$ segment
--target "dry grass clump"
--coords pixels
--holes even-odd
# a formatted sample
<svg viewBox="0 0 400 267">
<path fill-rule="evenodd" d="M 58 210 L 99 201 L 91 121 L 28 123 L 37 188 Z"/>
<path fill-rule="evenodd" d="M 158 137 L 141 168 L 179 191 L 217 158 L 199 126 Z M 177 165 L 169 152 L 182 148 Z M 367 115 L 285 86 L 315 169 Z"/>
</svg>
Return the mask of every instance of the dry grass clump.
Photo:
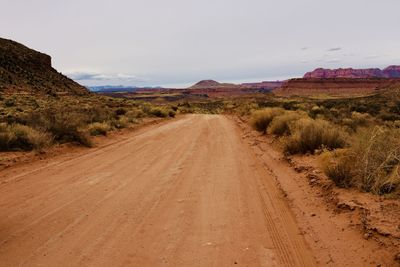
<svg viewBox="0 0 400 267">
<path fill-rule="evenodd" d="M 237 108 L 236 106 L 237 113 L 241 116 L 246 116 L 251 114 L 253 110 L 255 110 L 259 108 L 258 104 L 256 103 L 240 103 Z"/>
<path fill-rule="evenodd" d="M 89 124 L 87 128 L 90 134 L 90 135 L 94 136 L 101 135 L 107 135 L 107 132 L 111 130 L 111 127 L 109 123 L 104 122 L 100 123 L 101 122 L 97 122 Z"/>
<path fill-rule="evenodd" d="M 354 111 L 355 112 L 352 112 L 350 117 L 348 118 L 343 118 L 342 120 L 342 124 L 348 127 L 352 130 L 355 131 L 360 127 L 365 127 L 372 124 L 373 123 L 373 119 L 372 116 L 367 113 L 362 113 Z"/>
<path fill-rule="evenodd" d="M 39 150 L 50 145 L 52 141 L 51 135 L 45 132 L 39 131 L 28 126 L 18 124 L 8 125 L 4 123 L 0 123 L 0 151 L 21 150 Z"/>
<path fill-rule="evenodd" d="M 134 108 L 130 110 L 124 115 L 127 117 L 131 119 L 132 120 L 141 118 L 145 117 L 145 114 L 142 109 L 136 108 Z"/>
<path fill-rule="evenodd" d="M 354 186 L 363 191 L 370 192 L 377 194 L 383 194 L 392 193 L 399 189 L 400 181 L 400 129 L 393 129 L 382 127 L 373 127 L 375 128 L 365 130 L 358 132 L 349 148 L 339 153 L 332 153 L 325 155 L 322 161 L 322 166 L 325 172 L 333 181 L 340 186 Z"/>
<path fill-rule="evenodd" d="M 279 136 L 290 135 L 291 133 L 291 129 L 290 125 L 294 122 L 302 118 L 304 118 L 308 116 L 304 113 L 299 111 L 298 112 L 292 111 L 287 111 L 280 115 L 274 117 L 268 127 L 268 131 L 266 131 L 270 134 L 273 134 Z"/>
<path fill-rule="evenodd" d="M 345 132 L 335 125 L 324 120 L 319 119 L 315 120 L 308 118 L 303 118 L 294 122 L 291 126 L 291 135 L 284 140 L 284 151 L 289 154 L 297 154 L 314 153 L 316 149 L 320 149 L 325 148 L 331 150 L 331 149 L 342 148 L 346 145 L 346 137 Z"/>
<path fill-rule="evenodd" d="M 256 130 L 261 132 L 266 133 L 267 129 L 269 125 L 275 117 L 280 115 L 284 113 L 284 109 L 280 108 L 265 108 L 265 109 L 254 111 L 251 116 L 250 123 L 252 127 Z"/>
<path fill-rule="evenodd" d="M 126 116 L 121 116 L 117 119 L 111 120 L 110 125 L 111 123 L 111 126 L 117 129 L 119 129 L 128 128 L 131 122 L 131 119 Z"/>
<path fill-rule="evenodd" d="M 353 184 L 353 175 L 352 171 L 353 167 L 352 157 L 350 155 L 349 150 L 345 149 L 338 149 L 333 151 L 326 151 L 322 153 L 319 159 L 322 169 L 327 176 L 333 181 L 334 181 L 337 186 L 342 187 L 351 187 Z"/>
</svg>

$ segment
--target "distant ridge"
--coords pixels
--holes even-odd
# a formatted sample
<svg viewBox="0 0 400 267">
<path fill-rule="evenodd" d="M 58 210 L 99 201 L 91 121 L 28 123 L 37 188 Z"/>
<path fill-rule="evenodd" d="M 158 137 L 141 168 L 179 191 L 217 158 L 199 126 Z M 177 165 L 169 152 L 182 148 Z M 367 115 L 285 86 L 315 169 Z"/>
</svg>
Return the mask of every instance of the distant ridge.
<svg viewBox="0 0 400 267">
<path fill-rule="evenodd" d="M 135 92 L 138 88 L 139 87 L 129 86 L 115 86 L 108 85 L 104 86 L 89 86 L 87 87 L 90 91 L 95 92 Z"/>
<path fill-rule="evenodd" d="M 82 95 L 90 93 L 87 89 L 65 76 L 55 70 L 51 64 L 51 57 L 43 53 L 31 49 L 21 44 L 11 40 L 0 38 L 0 93 L 22 93 L 45 94 L 59 94 Z"/>
<path fill-rule="evenodd" d="M 400 66 L 392 65 L 382 70 L 378 68 L 358 69 L 348 68 L 330 69 L 318 68 L 313 71 L 306 73 L 303 78 L 307 79 L 312 78 L 400 78 Z"/>
</svg>

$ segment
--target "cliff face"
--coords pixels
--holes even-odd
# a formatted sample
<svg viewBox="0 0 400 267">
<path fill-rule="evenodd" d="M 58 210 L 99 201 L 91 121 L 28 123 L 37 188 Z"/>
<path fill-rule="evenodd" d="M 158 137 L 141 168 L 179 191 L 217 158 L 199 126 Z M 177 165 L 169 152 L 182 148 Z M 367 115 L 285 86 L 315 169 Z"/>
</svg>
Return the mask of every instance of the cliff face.
<svg viewBox="0 0 400 267">
<path fill-rule="evenodd" d="M 70 79 L 57 72 L 51 65 L 51 57 L 45 54 L 36 51 L 16 42 L 9 40 L 0 38 L 0 92 L 15 93 L 34 93 L 57 94 L 72 94 L 77 95 L 88 94 L 87 89 Z"/>
<path fill-rule="evenodd" d="M 400 66 L 391 66 L 382 70 L 378 68 L 362 69 L 345 68 L 335 69 L 327 69 L 319 68 L 311 72 L 306 73 L 303 78 L 309 79 L 312 78 L 396 78 L 400 77 Z"/>
<path fill-rule="evenodd" d="M 356 79 L 350 78 L 309 78 L 305 79 L 292 79 L 284 83 L 281 88 L 274 90 L 274 94 L 285 96 L 296 96 L 294 95 L 303 96 L 324 95 L 339 96 L 355 96 L 375 93 L 393 84 L 399 84 L 400 81 L 396 79 L 368 78 L 360 78 Z"/>
<path fill-rule="evenodd" d="M 385 77 L 396 78 L 400 78 L 400 66 L 397 66 L 393 65 L 388 67 L 383 70 L 383 73 Z"/>
</svg>

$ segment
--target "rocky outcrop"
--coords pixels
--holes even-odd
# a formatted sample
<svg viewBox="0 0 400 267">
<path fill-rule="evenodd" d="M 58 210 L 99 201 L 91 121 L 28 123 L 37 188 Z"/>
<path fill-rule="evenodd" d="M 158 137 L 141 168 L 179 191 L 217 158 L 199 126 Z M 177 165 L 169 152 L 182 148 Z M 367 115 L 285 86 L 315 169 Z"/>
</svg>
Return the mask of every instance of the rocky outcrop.
<svg viewBox="0 0 400 267">
<path fill-rule="evenodd" d="M 400 66 L 393 65 L 386 68 L 382 71 L 385 77 L 394 78 L 400 78 Z"/>
<path fill-rule="evenodd" d="M 309 79 L 320 78 L 326 78 L 324 79 L 333 78 L 391 78 L 396 78 L 400 77 L 400 66 L 391 66 L 382 70 L 378 68 L 360 69 L 347 68 L 331 69 L 327 69 L 319 68 L 311 72 L 306 73 L 303 78 Z"/>
<path fill-rule="evenodd" d="M 57 94 L 66 94 L 81 95 L 89 93 L 87 89 L 58 72 L 52 67 L 50 56 L 31 49 L 14 41 L 0 38 L 0 93 L 40 93 L 56 95 Z"/>
</svg>

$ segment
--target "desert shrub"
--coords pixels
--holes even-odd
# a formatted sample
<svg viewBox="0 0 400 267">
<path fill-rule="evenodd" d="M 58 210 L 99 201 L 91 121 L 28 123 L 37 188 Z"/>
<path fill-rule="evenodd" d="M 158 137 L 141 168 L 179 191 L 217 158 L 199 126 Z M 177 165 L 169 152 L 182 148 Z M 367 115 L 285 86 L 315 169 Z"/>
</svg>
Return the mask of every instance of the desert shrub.
<svg viewBox="0 0 400 267">
<path fill-rule="evenodd" d="M 348 186 L 354 186 L 363 191 L 370 192 L 377 194 L 384 194 L 391 193 L 399 189 L 400 183 L 400 130 L 381 127 L 375 127 L 371 129 L 364 129 L 357 134 L 352 142 L 350 147 L 339 154 L 330 154 L 330 161 L 324 161 L 323 168 L 327 176 L 339 184 L 344 184 Z"/>
<path fill-rule="evenodd" d="M 141 106 L 142 111 L 146 114 L 153 115 L 151 114 L 152 106 L 149 104 L 145 104 Z"/>
<path fill-rule="evenodd" d="M 352 130 L 355 131 L 360 127 L 364 127 L 371 124 L 373 121 L 371 116 L 367 113 L 360 113 L 355 111 L 351 113 L 351 117 L 349 118 L 343 118 L 341 122 L 344 125 L 348 127 Z"/>
<path fill-rule="evenodd" d="M 400 128 L 400 120 L 397 120 L 392 123 L 392 127 L 396 128 Z"/>
<path fill-rule="evenodd" d="M 150 114 L 157 117 L 161 117 L 164 118 L 168 116 L 168 113 L 164 110 L 163 110 L 160 108 L 154 108 L 150 110 Z"/>
<path fill-rule="evenodd" d="M 344 149 L 339 149 L 332 151 L 326 151 L 321 155 L 319 159 L 322 169 L 327 176 L 338 186 L 347 188 L 353 185 L 353 175 L 352 170 L 353 168 L 352 163 L 353 165 L 352 159 L 349 155 L 348 150 Z"/>
<path fill-rule="evenodd" d="M 309 111 L 311 117 L 315 118 L 318 114 L 323 114 L 324 110 L 323 107 L 317 106 L 318 105 L 314 106 L 313 106 L 310 111 L 310 113 Z"/>
<path fill-rule="evenodd" d="M 268 133 L 273 134 L 278 136 L 289 135 L 291 134 L 290 127 L 291 123 L 295 121 L 307 116 L 306 114 L 301 112 L 296 112 L 288 111 L 283 114 L 275 117 L 271 122 L 269 125 L 268 129 Z"/>
<path fill-rule="evenodd" d="M 281 108 L 265 108 L 265 109 L 254 111 L 251 116 L 250 123 L 253 128 L 258 131 L 265 133 L 269 125 L 275 117 L 280 115 L 284 113 L 284 110 Z"/>
<path fill-rule="evenodd" d="M 392 114 L 393 113 L 400 115 L 400 101 L 395 101 L 392 105 L 389 110 Z"/>
<path fill-rule="evenodd" d="M 342 130 L 335 125 L 324 120 L 319 119 L 315 120 L 307 118 L 303 118 L 290 125 L 291 136 L 287 137 L 284 141 L 284 151 L 289 154 L 297 154 L 314 153 L 316 149 L 320 149 L 324 148 L 328 149 L 343 148 L 346 144 L 346 136 L 343 130 Z"/>
<path fill-rule="evenodd" d="M 176 114 L 177 113 L 173 110 L 171 110 L 168 112 L 168 116 L 172 118 L 174 118 Z"/>
<path fill-rule="evenodd" d="M 284 102 L 282 105 L 282 107 L 286 110 L 296 110 L 297 108 L 297 104 L 299 104 L 295 101 L 287 101 L 289 102 Z"/>
<path fill-rule="evenodd" d="M 125 116 L 121 116 L 119 119 L 115 119 L 111 121 L 111 126 L 117 129 L 121 129 L 126 128 L 128 127 L 130 123 L 130 119 L 129 118 Z"/>
<path fill-rule="evenodd" d="M 14 137 L 13 133 L 10 131 L 9 126 L 5 123 L 1 123 L 0 126 L 0 150 L 2 151 L 6 151 L 10 149 L 10 144 Z"/>
<path fill-rule="evenodd" d="M 4 103 L 5 106 L 7 107 L 11 107 L 15 106 L 16 102 L 15 104 L 16 100 L 13 98 L 8 98 L 10 99 L 6 99 Z"/>
<path fill-rule="evenodd" d="M 384 121 L 395 121 L 400 119 L 400 115 L 387 112 L 382 112 L 379 116 L 380 119 Z"/>
<path fill-rule="evenodd" d="M 83 110 L 78 110 L 78 112 L 86 113 L 88 117 L 87 121 L 90 122 L 103 122 L 109 120 L 113 117 L 112 110 L 104 106 L 100 105 L 96 105 L 91 107 L 86 108 Z"/>
<path fill-rule="evenodd" d="M 125 116 L 131 119 L 143 118 L 145 115 L 145 113 L 140 109 L 137 108 L 133 109 L 129 111 L 125 114 Z"/>
<path fill-rule="evenodd" d="M 3 122 L 0 126 L 0 150 L 4 151 L 15 150 L 26 150 L 41 149 L 50 145 L 53 139 L 48 133 L 39 131 L 28 126 L 16 124 L 12 125 L 8 125 Z"/>
<path fill-rule="evenodd" d="M 90 118 L 88 113 L 71 108 L 53 107 L 33 114 L 29 117 L 28 122 L 35 128 L 39 128 L 43 129 L 47 132 L 51 133 L 56 141 L 61 143 L 68 142 L 77 142 L 83 145 L 87 146 L 91 146 L 90 135 L 88 131 L 84 129 L 87 124 L 90 123 Z"/>
<path fill-rule="evenodd" d="M 237 113 L 241 116 L 245 116 L 250 115 L 253 111 L 258 109 L 259 107 L 257 103 L 253 103 L 243 102 L 244 103 L 239 103 L 237 108 L 236 109 Z"/>
<path fill-rule="evenodd" d="M 90 135 L 94 136 L 99 135 L 107 135 L 107 132 L 111 130 L 111 128 L 109 124 L 105 122 L 101 123 L 97 122 L 87 125 L 89 126 L 87 127 L 90 134 Z"/>
<path fill-rule="evenodd" d="M 127 112 L 128 111 L 124 108 L 117 108 L 114 112 L 116 116 L 118 116 L 125 115 Z"/>
<path fill-rule="evenodd" d="M 367 125 L 370 121 L 371 120 L 371 116 L 367 113 L 352 112 L 351 117 L 353 121 L 354 121 L 357 126 L 363 126 Z"/>
<path fill-rule="evenodd" d="M 179 109 L 181 114 L 187 114 L 196 113 L 194 108 L 188 107 L 180 107 Z"/>
</svg>

